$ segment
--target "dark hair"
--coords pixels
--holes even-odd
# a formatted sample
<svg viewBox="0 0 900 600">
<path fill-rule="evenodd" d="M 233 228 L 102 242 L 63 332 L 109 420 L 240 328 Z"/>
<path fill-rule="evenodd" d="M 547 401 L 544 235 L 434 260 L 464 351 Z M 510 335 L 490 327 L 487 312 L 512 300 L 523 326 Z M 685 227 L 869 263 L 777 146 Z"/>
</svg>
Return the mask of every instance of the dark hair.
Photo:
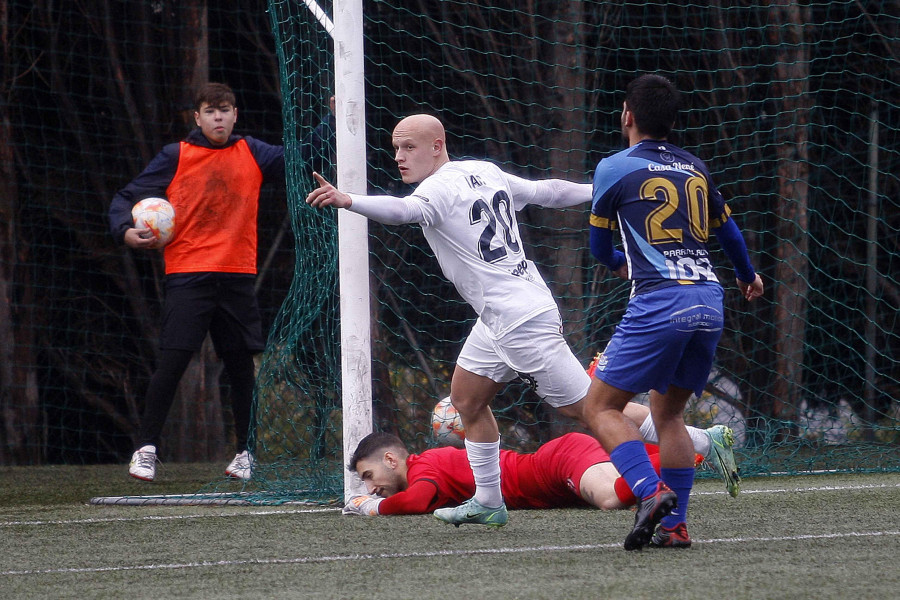
<svg viewBox="0 0 900 600">
<path fill-rule="evenodd" d="M 210 82 L 201 87 L 197 92 L 194 99 L 194 104 L 195 110 L 199 111 L 202 104 L 206 103 L 211 106 L 217 107 L 227 103 L 236 107 L 236 99 L 232 90 L 228 85 L 220 83 Z"/>
<path fill-rule="evenodd" d="M 652 74 L 645 74 L 631 81 L 627 86 L 625 102 L 628 110 L 633 113 L 637 130 L 655 139 L 664 139 L 671 133 L 680 105 L 680 94 L 672 82 L 663 76 Z"/>
<path fill-rule="evenodd" d="M 359 461 L 370 458 L 380 452 L 396 449 L 406 453 L 406 449 L 402 441 L 395 435 L 380 432 L 376 432 L 368 435 L 363 438 L 352 455 L 346 469 L 352 472 L 356 472 L 356 468 Z"/>
</svg>

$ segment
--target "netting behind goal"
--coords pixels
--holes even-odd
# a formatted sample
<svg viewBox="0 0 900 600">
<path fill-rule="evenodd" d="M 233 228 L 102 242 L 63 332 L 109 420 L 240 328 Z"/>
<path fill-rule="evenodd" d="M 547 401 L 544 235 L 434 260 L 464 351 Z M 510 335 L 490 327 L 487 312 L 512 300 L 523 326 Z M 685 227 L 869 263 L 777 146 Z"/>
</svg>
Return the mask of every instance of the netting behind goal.
<svg viewBox="0 0 900 600">
<path fill-rule="evenodd" d="M 898 153 L 896 64 L 897 16 L 862 12 L 858 3 L 840 2 L 808 7 L 718 7 L 645 3 L 542 2 L 525 11 L 517 2 L 365 2 L 366 86 L 369 186 L 371 192 L 405 194 L 391 157 L 390 131 L 398 119 L 415 112 L 436 113 L 446 124 L 451 157 L 486 158 L 519 175 L 589 181 L 597 161 L 622 147 L 618 125 L 625 83 L 640 72 L 658 72 L 670 76 L 686 94 L 686 109 L 672 140 L 706 159 L 746 235 L 752 256 L 768 285 L 766 300 L 750 307 L 738 296 L 727 261 L 718 250 L 715 259 L 727 291 L 727 326 L 706 393 L 690 402 L 687 420 L 701 427 L 723 422 L 736 430 L 744 475 L 829 469 L 899 469 L 897 326 Z M 417 451 L 433 445 L 429 421 L 434 404 L 448 393 L 454 360 L 475 316 L 444 278 L 418 227 L 370 224 L 374 429 L 396 433 Z M 260 454 L 275 464 L 285 462 L 289 439 L 303 466 L 285 472 L 319 472 L 339 451 L 336 388 L 313 383 L 340 349 L 326 349 L 334 305 L 326 302 L 313 334 L 297 334 L 310 321 L 284 313 L 260 375 Z M 520 216 L 528 249 L 554 292 L 563 313 L 567 338 L 585 365 L 605 345 L 626 305 L 628 287 L 597 266 L 587 250 L 587 206 L 568 210 L 526 209 Z M 272 1 L 277 46 L 282 49 L 286 131 L 302 130 L 321 106 L 331 69 L 324 32 L 302 3 Z M 494 405 L 505 447 L 528 451 L 573 426 L 556 418 L 522 382 L 507 386 Z M 300 164 L 289 184 L 297 240 L 307 239 L 309 225 L 331 226 L 326 218 L 320 222 L 302 202 L 311 184 L 306 166 Z M 280 375 L 300 354 L 318 357 L 287 380 Z M 300 336 L 309 345 L 276 358 L 282 340 Z M 310 275 L 299 261 L 296 276 L 305 282 Z"/>
<path fill-rule="evenodd" d="M 671 77 L 685 94 L 685 108 L 671 140 L 705 159 L 745 233 L 753 261 L 768 284 L 765 300 L 748 306 L 737 294 L 731 268 L 714 243 L 714 260 L 726 289 L 726 328 L 706 392 L 689 406 L 688 420 L 700 426 L 726 422 L 738 432 L 740 469 L 747 475 L 827 469 L 900 470 L 900 404 L 898 246 L 900 152 L 898 74 L 900 19 L 887 3 L 722 3 L 387 0 L 364 3 L 367 153 L 352 160 L 367 164 L 370 193 L 406 194 L 392 159 L 389 134 L 397 120 L 416 111 L 434 113 L 446 122 L 450 156 L 490 159 L 516 175 L 589 181 L 598 160 L 622 148 L 618 122 L 626 83 L 639 73 L 658 72 Z M 270 342 L 259 360 L 255 438 L 261 467 L 242 497 L 257 502 L 335 499 L 341 494 L 341 391 L 335 214 L 305 206 L 312 166 L 334 177 L 331 141 L 314 156 L 303 155 L 304 142 L 329 115 L 335 84 L 333 44 L 322 21 L 300 0 L 241 0 L 232 7 L 194 3 L 11 3 L 0 85 L 0 392 L 0 464 L 127 462 L 153 363 L 161 279 L 159 258 L 113 248 L 102 217 L 114 191 L 135 175 L 162 144 L 180 139 L 191 123 L 187 93 L 199 79 L 225 80 L 237 89 L 241 111 L 237 132 L 276 143 L 283 132 L 288 157 L 287 214 L 279 192 L 266 191 L 260 226 L 260 294 Z M 416 452 L 432 445 L 430 410 L 448 391 L 453 364 L 475 316 L 445 279 L 417 226 L 386 227 L 369 223 L 374 429 L 396 433 Z M 599 268 L 587 249 L 588 206 L 563 211 L 528 208 L 519 215 L 528 251 L 560 303 L 567 339 L 585 365 L 604 347 L 627 304 L 628 286 Z M 231 450 L 226 385 L 215 384 L 221 371 L 208 344 L 187 373 L 166 432 L 165 461 L 226 461 Z M 523 383 L 513 382 L 494 403 L 505 446 L 527 451 L 573 426 L 556 418 Z M 205 492 L 233 491 L 216 481 Z M 332 16 L 332 2 L 318 3 Z"/>
</svg>

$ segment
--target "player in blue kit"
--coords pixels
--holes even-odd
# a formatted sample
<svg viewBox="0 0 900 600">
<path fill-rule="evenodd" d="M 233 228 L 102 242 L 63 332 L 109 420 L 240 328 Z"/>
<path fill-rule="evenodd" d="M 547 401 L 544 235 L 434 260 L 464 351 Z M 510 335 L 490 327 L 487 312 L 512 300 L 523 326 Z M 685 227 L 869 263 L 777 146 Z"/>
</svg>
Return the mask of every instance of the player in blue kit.
<svg viewBox="0 0 900 600">
<path fill-rule="evenodd" d="M 690 393 L 702 394 L 724 323 L 723 291 L 710 261 L 708 241 L 712 230 L 735 269 L 738 286 L 748 301 L 763 295 L 763 283 L 752 267 L 743 238 L 703 161 L 667 141 L 679 109 L 679 92 L 669 80 L 657 75 L 642 75 L 628 84 L 621 121 L 622 131 L 629 148 L 599 162 L 594 175 L 590 231 L 591 253 L 617 276 L 633 281 L 627 310 L 598 363 L 583 408 L 584 419 L 605 448 L 611 449 L 610 458 L 639 499 L 634 528 L 624 541 L 625 550 L 640 549 L 648 544 L 664 547 L 689 547 L 691 542 L 686 526 L 687 507 L 694 477 L 693 449 L 682 416 Z M 636 427 L 622 413 L 633 394 L 647 391 L 659 439 L 661 474 L 655 474 Z M 624 252 L 613 249 L 613 231 L 620 230 Z"/>
</svg>

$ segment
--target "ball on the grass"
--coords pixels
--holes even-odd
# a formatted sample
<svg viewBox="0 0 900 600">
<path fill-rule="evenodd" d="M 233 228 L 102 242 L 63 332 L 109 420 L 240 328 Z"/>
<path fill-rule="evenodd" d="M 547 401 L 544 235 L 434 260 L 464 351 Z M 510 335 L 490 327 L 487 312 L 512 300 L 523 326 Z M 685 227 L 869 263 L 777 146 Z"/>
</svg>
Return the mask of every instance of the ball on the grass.
<svg viewBox="0 0 900 600">
<path fill-rule="evenodd" d="M 465 438 L 465 432 L 459 414 L 450 402 L 450 397 L 446 397 L 438 402 L 432 412 L 431 424 L 434 439 L 440 444 L 446 445 L 461 446 Z"/>
<path fill-rule="evenodd" d="M 174 208 L 166 199 L 157 197 L 144 198 L 135 204 L 132 210 L 132 214 L 135 228 L 141 229 L 149 228 L 152 236 L 157 239 L 152 247 L 157 248 L 163 247 L 173 239 L 175 232 L 175 215 Z"/>
</svg>

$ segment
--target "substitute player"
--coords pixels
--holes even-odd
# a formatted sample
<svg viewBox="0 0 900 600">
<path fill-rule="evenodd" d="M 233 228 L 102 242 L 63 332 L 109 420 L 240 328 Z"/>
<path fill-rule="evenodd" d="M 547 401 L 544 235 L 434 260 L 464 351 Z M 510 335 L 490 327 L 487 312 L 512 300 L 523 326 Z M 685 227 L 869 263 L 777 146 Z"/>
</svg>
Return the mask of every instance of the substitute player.
<svg viewBox="0 0 900 600">
<path fill-rule="evenodd" d="M 255 288 L 257 265 L 257 220 L 260 192 L 265 183 L 284 183 L 284 147 L 234 133 L 238 112 L 234 91 L 225 84 L 211 82 L 201 86 L 196 95 L 194 117 L 197 126 L 183 141 L 166 145 L 137 177 L 116 193 L 109 206 L 110 230 L 116 242 L 137 250 L 153 250 L 156 242 L 149 229 L 136 229 L 130 210 L 136 201 L 149 196 L 166 196 L 176 213 L 176 236 L 164 249 L 165 275 L 165 302 L 159 342 L 159 359 L 146 392 L 137 443 L 129 468 L 129 475 L 140 480 L 154 481 L 163 429 L 179 383 L 191 359 L 209 333 L 230 384 L 237 454 L 224 471 L 227 476 L 243 480 L 250 479 L 256 462 L 249 446 L 255 374 L 254 355 L 266 347 Z M 306 140 L 299 150 L 306 161 L 327 153 L 329 127 L 323 123 L 316 137 Z"/>
<path fill-rule="evenodd" d="M 449 447 L 430 449 L 418 455 L 409 453 L 399 438 L 387 433 L 373 433 L 362 439 L 346 468 L 358 474 L 370 494 L 351 497 L 343 509 L 344 514 L 379 515 L 424 514 L 445 506 L 457 504 L 471 497 L 475 489 L 474 477 L 464 449 Z M 627 484 L 614 469 L 606 452 L 593 437 L 580 433 L 569 433 L 544 444 L 533 454 L 522 454 L 507 450 L 500 451 L 503 495 L 508 509 L 539 509 L 593 506 L 605 510 L 623 509 L 633 505 L 636 500 Z M 658 455 L 656 446 L 646 445 L 651 458 Z"/>
<path fill-rule="evenodd" d="M 708 243 L 711 230 L 735 268 L 738 286 L 748 301 L 763 295 L 763 283 L 751 265 L 744 240 L 703 161 L 667 141 L 679 109 L 679 94 L 671 82 L 659 75 L 643 75 L 628 84 L 621 120 L 622 132 L 629 148 L 599 162 L 595 172 L 590 228 L 592 254 L 618 276 L 633 281 L 631 298 L 624 316 L 603 353 L 584 404 L 584 419 L 604 447 L 610 449 L 610 459 L 640 499 L 633 529 L 623 543 L 627 551 L 650 544 L 667 547 L 688 547 L 691 542 L 686 526 L 687 509 L 694 476 L 693 452 L 682 415 L 690 393 L 702 394 L 723 326 L 723 290 L 711 265 Z M 661 472 L 656 474 L 637 430 L 622 411 L 634 394 L 650 390 L 650 408 L 659 435 Z M 612 231 L 620 230 L 625 252 L 613 250 Z"/>
</svg>

